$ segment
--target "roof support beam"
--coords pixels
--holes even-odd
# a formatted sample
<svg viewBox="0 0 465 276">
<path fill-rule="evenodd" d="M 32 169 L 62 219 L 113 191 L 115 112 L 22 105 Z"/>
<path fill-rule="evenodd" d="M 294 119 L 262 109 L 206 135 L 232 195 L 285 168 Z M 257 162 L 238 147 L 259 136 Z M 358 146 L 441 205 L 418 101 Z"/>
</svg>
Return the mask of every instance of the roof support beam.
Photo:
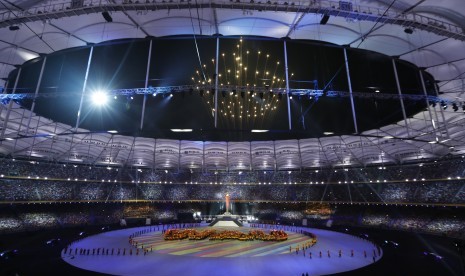
<svg viewBox="0 0 465 276">
<path fill-rule="evenodd" d="M 32 53 L 34 53 L 38 55 L 40 54 L 40 53 L 34 50 L 32 50 L 28 48 L 22 47 L 16 44 L 0 39 L 0 42 L 14 47 L 20 49 L 28 51 Z"/>
<path fill-rule="evenodd" d="M 62 32 L 68 35 L 69 36 L 76 38 L 76 39 L 81 41 L 87 45 L 89 42 L 77 36 L 76 35 L 69 32 L 55 25 L 56 24 L 49 23 L 49 25 Z"/>
<path fill-rule="evenodd" d="M 307 13 L 300 13 L 294 20 L 294 21 L 290 26 L 288 31 L 286 35 L 286 37 L 290 37 L 291 34 L 297 29 L 299 24 L 306 14 Z"/>
<path fill-rule="evenodd" d="M 448 39 L 449 38 L 443 38 L 434 42 L 428 43 L 430 44 L 423 45 L 420 47 L 418 47 L 414 49 L 412 49 L 399 55 L 399 57 L 409 54 L 413 52 L 418 51 L 420 50 L 436 44 L 444 41 Z"/>
<path fill-rule="evenodd" d="M 434 33 L 438 35 L 460 40 L 465 40 L 465 35 L 462 30 L 462 27 L 429 17 L 418 14 L 398 12 L 394 13 L 394 15 L 386 14 L 387 10 L 383 10 L 370 6 L 362 6 L 358 5 L 358 11 L 353 11 L 334 6 L 330 1 L 318 1 L 309 5 L 309 3 L 292 5 L 285 3 L 270 4 L 238 2 L 221 2 L 217 3 L 208 1 L 195 5 L 200 9 L 226 9 L 244 11 L 282 12 L 299 13 L 323 14 L 362 21 L 380 22 L 382 25 L 387 24 L 393 24 L 404 27 L 409 27 Z M 174 2 L 170 3 L 156 2 L 129 4 L 119 1 L 115 4 L 102 1 L 91 6 L 72 8 L 69 3 L 52 4 L 38 7 L 34 7 L 22 13 L 21 16 L 13 16 L 12 12 L 3 14 L 4 20 L 0 21 L 0 27 L 5 27 L 18 24 L 81 15 L 104 12 L 104 11 L 121 12 L 132 10 L 139 11 L 149 11 L 170 10 L 174 9 L 183 10 L 191 9 L 191 2 Z M 374 27 L 371 31 L 362 36 L 358 40 L 363 39 L 376 29 Z M 427 24 L 423 22 L 432 22 Z"/>
<path fill-rule="evenodd" d="M 217 12 L 215 7 L 213 7 L 212 10 L 214 21 L 215 29 L 215 33 L 218 34 L 219 34 L 219 24 L 217 16 Z"/>
<path fill-rule="evenodd" d="M 149 33 L 134 20 L 126 11 L 123 11 L 123 12 L 134 25 L 139 29 L 147 36 L 149 36 Z"/>
<path fill-rule="evenodd" d="M 96 162 L 99 162 L 100 157 L 102 156 L 103 152 L 106 152 L 108 148 L 110 148 L 110 151 L 109 158 L 113 157 L 111 155 L 111 151 L 112 147 L 111 146 L 109 147 L 110 143 L 112 143 L 114 138 L 114 135 L 112 135 L 108 140 L 103 148 L 100 152 L 98 156 L 96 156 L 92 162 L 92 165 L 95 165 Z M 90 153 L 90 148 L 89 151 Z"/>
<path fill-rule="evenodd" d="M 445 65 L 450 64 L 457 63 L 455 62 L 460 62 L 465 60 L 465 56 L 464 58 L 457 59 L 441 63 L 433 65 L 428 66 L 426 69 L 430 69 L 431 68 Z"/>
<path fill-rule="evenodd" d="M 0 65 L 1 64 L 12 66 L 15 66 L 15 64 L 7 63 L 9 62 L 0 61 Z"/>
</svg>

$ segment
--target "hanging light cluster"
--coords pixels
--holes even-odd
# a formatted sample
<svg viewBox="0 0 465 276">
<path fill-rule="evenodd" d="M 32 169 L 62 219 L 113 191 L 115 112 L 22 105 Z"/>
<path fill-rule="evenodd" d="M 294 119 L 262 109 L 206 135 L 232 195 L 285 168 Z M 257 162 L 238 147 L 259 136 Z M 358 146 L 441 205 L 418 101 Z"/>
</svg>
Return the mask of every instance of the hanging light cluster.
<svg viewBox="0 0 465 276">
<path fill-rule="evenodd" d="M 269 120 L 271 115 L 279 109 L 279 104 L 283 97 L 286 86 L 284 64 L 279 60 L 262 50 L 250 50 L 245 44 L 244 39 L 239 39 L 234 50 L 220 52 L 220 58 L 218 66 L 218 110 L 219 118 L 225 120 L 228 124 L 232 123 L 237 127 L 256 126 L 265 120 Z M 215 72 L 216 62 L 213 57 L 208 65 L 203 63 L 202 68 L 197 69 L 191 79 L 194 85 L 198 85 L 198 87 L 214 87 L 215 83 Z M 205 92 L 201 91 L 200 95 L 206 95 L 205 100 L 213 114 L 215 111 L 214 95 L 215 89 L 210 89 Z M 294 74 L 289 74 L 290 78 Z"/>
</svg>

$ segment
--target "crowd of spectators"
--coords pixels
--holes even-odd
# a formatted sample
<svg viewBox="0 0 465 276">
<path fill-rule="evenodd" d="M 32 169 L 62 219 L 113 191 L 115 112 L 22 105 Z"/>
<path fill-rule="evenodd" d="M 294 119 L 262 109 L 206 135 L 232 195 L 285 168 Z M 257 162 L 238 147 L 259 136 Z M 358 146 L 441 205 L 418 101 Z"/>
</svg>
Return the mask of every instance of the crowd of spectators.
<svg viewBox="0 0 465 276">
<path fill-rule="evenodd" d="M 0 159 L 0 173 L 7 177 L 16 177 L 32 179 L 51 179 L 77 181 L 126 182 L 168 184 L 266 184 L 333 184 L 410 182 L 440 180 L 456 180 L 465 177 L 465 158 L 458 158 L 438 160 L 427 163 L 422 163 L 395 165 L 383 165 L 362 167 L 310 168 L 300 171 L 241 171 L 237 170 L 231 171 L 222 171 L 193 169 L 185 170 L 170 170 L 133 167 L 121 167 L 99 166 L 79 164 L 66 164 L 41 161 L 34 161 L 18 160 L 7 158 Z"/>
<path fill-rule="evenodd" d="M 77 204 L 29 204 L 25 205 L 16 205 L 2 206 L 0 209 L 0 233 L 28 231 L 62 227 L 82 226 L 94 224 L 116 223 L 122 216 L 122 208 L 116 205 L 110 206 L 97 205 Z"/>
<path fill-rule="evenodd" d="M 375 166 L 359 168 L 316 168 L 300 171 L 210 171 L 188 170 L 173 171 L 126 167 L 110 167 L 55 163 L 42 161 L 29 161 L 4 158 L 0 160 L 0 203 L 5 206 L 15 203 L 44 203 L 60 202 L 63 204 L 52 204 L 49 210 L 45 204 L 37 204 L 40 208 L 24 210 L 27 205 L 12 204 L 13 211 L 3 213 L 0 208 L 0 232 L 33 230 L 52 227 L 106 223 L 115 223 L 123 217 L 123 207 L 116 205 L 105 211 L 89 207 L 96 203 L 144 201 L 159 204 L 178 202 L 223 202 L 224 196 L 229 194 L 233 202 L 249 202 L 259 204 L 248 212 L 258 218 L 293 222 L 297 222 L 307 217 L 304 206 L 289 204 L 296 202 L 352 203 L 388 204 L 385 208 L 397 208 L 391 205 L 465 205 L 465 159 L 461 158 L 439 160 L 427 163 L 405 164 L 401 166 Z M 332 215 L 335 222 L 377 227 L 459 235 L 460 231 L 464 232 L 464 218 L 451 216 L 443 217 L 425 212 L 399 212 L 366 210 L 362 208 L 345 216 L 340 211 Z M 154 208 L 149 216 L 156 220 L 175 220 L 181 209 L 177 208 Z M 198 212 L 201 207 L 183 206 L 184 212 Z M 59 210 L 55 211 L 53 206 L 60 206 Z M 272 202 L 264 208 L 264 202 Z M 288 204 L 285 210 L 281 204 Z"/>
<path fill-rule="evenodd" d="M 316 216 L 308 214 L 308 209 L 314 207 L 305 203 L 256 203 L 248 206 L 241 211 L 252 221 L 293 225 L 301 225 L 304 219 L 308 219 L 308 225 L 312 226 L 318 225 L 324 227 L 328 226 L 328 221 L 332 225 L 354 226 L 374 228 L 381 228 L 417 232 L 423 232 L 465 239 L 465 216 L 460 207 L 439 207 L 366 205 L 328 204 L 326 208 L 332 209 L 330 216 Z M 71 204 L 31 204 L 0 206 L 0 233 L 31 231 L 52 228 L 109 224 L 118 224 L 131 210 L 143 208 L 150 211 L 143 213 L 144 218 L 151 218 L 153 224 L 173 222 L 179 219 L 179 215 L 198 214 L 203 217 L 216 215 L 220 209 L 211 206 L 207 207 L 202 203 L 147 203 L 147 205 L 138 205 L 119 203 L 75 203 Z M 321 210 L 320 204 L 315 204 L 315 208 Z M 211 203 L 218 206 L 222 203 Z"/>
<path fill-rule="evenodd" d="M 334 214 L 332 218 L 334 223 L 338 224 L 391 229 L 415 232 L 423 232 L 465 239 L 465 216 L 461 208 L 451 207 L 438 207 L 384 206 L 340 206 Z"/>
<path fill-rule="evenodd" d="M 458 180 L 426 181 L 395 183 L 327 184 L 323 185 L 301 184 L 198 184 L 175 184 L 108 182 L 82 182 L 76 181 L 0 178 L 0 202 L 77 202 L 96 201 L 100 202 L 141 200 L 146 201 L 222 201 L 227 193 L 233 201 L 240 201 L 259 202 L 263 201 L 284 202 L 298 201 L 303 202 L 338 202 L 361 203 L 406 204 L 465 204 L 465 181 Z"/>
</svg>

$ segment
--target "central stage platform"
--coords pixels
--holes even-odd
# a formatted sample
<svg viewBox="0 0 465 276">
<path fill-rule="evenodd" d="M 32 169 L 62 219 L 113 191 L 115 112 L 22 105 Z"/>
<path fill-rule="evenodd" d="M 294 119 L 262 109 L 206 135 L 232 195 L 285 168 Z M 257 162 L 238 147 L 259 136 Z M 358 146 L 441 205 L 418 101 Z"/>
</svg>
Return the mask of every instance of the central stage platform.
<svg viewBox="0 0 465 276">
<path fill-rule="evenodd" d="M 85 238 L 71 245 L 66 254 L 62 252 L 62 258 L 71 265 L 88 270 L 115 275 L 184 275 L 201 276 L 214 274 L 220 276 L 255 275 L 291 275 L 299 276 L 305 273 L 312 275 L 323 275 L 337 273 L 356 269 L 370 264 L 380 259 L 382 254 L 373 243 L 348 234 L 318 229 L 293 227 L 286 231 L 289 240 L 281 242 L 247 241 L 228 240 L 218 241 L 200 240 L 196 241 L 188 240 L 165 241 L 160 227 L 147 227 L 133 228 L 108 232 Z M 317 238 L 317 243 L 312 247 L 306 250 L 304 255 L 302 250 L 296 253 L 295 248 L 307 242 L 311 237 L 300 234 L 300 230 L 312 232 Z M 76 248 L 81 249 L 87 249 L 100 248 L 109 249 L 110 255 L 87 255 L 74 254 Z M 129 236 L 137 232 L 147 232 L 133 239 L 138 242 L 138 247 L 150 248 L 152 250 L 145 255 L 141 251 L 137 256 L 135 247 L 129 244 Z M 226 229 L 246 231 L 262 228 L 251 228 L 247 226 L 239 228 L 222 227 Z M 117 250 L 126 249 L 126 255 L 116 255 Z M 196 229 L 201 230 L 210 228 L 205 225 Z M 337 256 L 341 249 L 341 257 Z M 271 229 L 261 229 L 267 232 Z M 367 258 L 363 255 L 367 251 Z M 114 255 L 110 254 L 113 248 Z M 132 255 L 128 254 L 132 249 Z"/>
<path fill-rule="evenodd" d="M 228 214 L 226 212 L 225 214 L 216 216 L 215 220 L 208 225 L 211 227 L 241 227 L 243 226 L 241 222 L 239 221 L 240 217 L 240 216 Z"/>
</svg>

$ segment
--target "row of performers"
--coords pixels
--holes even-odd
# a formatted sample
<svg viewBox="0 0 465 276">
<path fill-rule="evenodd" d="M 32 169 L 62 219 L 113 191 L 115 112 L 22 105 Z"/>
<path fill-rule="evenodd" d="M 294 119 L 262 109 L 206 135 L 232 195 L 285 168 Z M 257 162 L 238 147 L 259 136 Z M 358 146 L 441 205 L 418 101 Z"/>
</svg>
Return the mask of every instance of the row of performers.
<svg viewBox="0 0 465 276">
<path fill-rule="evenodd" d="M 195 240 L 203 240 L 209 238 L 209 240 L 231 240 L 250 241 L 254 240 L 271 241 L 283 241 L 287 240 L 288 236 L 284 231 L 280 230 L 272 230 L 267 234 L 260 230 L 253 230 L 246 233 L 239 231 L 226 230 L 224 231 L 218 231 L 210 229 L 199 231 L 192 229 L 187 229 L 183 230 L 179 229 L 170 229 L 165 232 L 164 237 L 165 240 L 180 240 L 184 239 Z"/>
</svg>

